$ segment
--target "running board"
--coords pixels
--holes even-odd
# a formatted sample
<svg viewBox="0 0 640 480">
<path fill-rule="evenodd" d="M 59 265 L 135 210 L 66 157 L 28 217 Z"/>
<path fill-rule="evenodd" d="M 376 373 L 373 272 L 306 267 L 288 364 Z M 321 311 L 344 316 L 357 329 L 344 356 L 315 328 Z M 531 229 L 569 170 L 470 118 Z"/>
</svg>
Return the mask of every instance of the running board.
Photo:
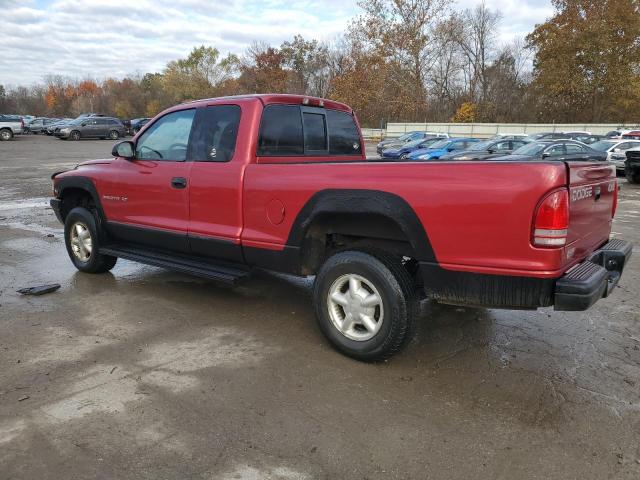
<svg viewBox="0 0 640 480">
<path fill-rule="evenodd" d="M 141 263 L 201 277 L 232 285 L 249 276 L 249 269 L 221 263 L 215 263 L 211 260 L 198 257 L 170 253 L 124 244 L 112 244 L 99 248 L 100 253 Z"/>
</svg>

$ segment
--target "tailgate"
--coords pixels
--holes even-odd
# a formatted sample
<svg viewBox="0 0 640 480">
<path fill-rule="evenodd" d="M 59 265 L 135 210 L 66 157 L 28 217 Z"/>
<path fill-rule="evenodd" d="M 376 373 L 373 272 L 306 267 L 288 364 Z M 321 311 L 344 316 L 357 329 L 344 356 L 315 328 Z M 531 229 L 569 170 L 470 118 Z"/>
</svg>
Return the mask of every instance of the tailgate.
<svg viewBox="0 0 640 480">
<path fill-rule="evenodd" d="M 567 261 L 573 262 L 581 260 L 593 251 L 609 240 L 610 235 L 614 202 L 617 202 L 617 183 L 615 166 L 609 164 L 581 162 L 566 162 L 568 170 L 569 186 L 569 225 L 566 252 Z"/>
</svg>

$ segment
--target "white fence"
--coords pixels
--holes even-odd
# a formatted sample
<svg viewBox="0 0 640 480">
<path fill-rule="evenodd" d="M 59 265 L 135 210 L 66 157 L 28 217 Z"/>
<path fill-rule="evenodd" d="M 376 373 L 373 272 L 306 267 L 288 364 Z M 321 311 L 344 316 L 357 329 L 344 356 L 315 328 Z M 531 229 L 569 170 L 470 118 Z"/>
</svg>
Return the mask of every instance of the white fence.
<svg viewBox="0 0 640 480">
<path fill-rule="evenodd" d="M 365 139 L 372 139 L 381 138 L 385 131 L 383 129 L 363 128 L 362 129 L 362 134 Z M 401 135 L 401 133 L 397 135 Z"/>
<path fill-rule="evenodd" d="M 485 123 L 388 123 L 384 136 L 390 138 L 397 137 L 407 132 L 414 131 L 423 131 L 447 133 L 451 136 L 488 138 L 498 133 L 514 134 L 519 133 L 530 134 L 542 132 L 588 131 L 593 134 L 604 134 L 610 131 L 620 129 L 631 129 L 638 128 L 638 125 L 600 124 L 529 124 Z"/>
</svg>

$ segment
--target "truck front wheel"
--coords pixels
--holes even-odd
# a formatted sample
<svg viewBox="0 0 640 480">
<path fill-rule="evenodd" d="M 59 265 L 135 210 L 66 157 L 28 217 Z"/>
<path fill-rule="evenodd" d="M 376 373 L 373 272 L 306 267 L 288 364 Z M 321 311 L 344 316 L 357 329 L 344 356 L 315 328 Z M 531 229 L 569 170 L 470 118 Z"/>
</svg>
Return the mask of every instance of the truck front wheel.
<svg viewBox="0 0 640 480">
<path fill-rule="evenodd" d="M 92 212 L 86 208 L 80 207 L 75 207 L 68 214 L 65 220 L 65 243 L 70 258 L 77 269 L 83 272 L 90 273 L 103 273 L 112 269 L 115 265 L 117 261 L 117 257 L 103 255 L 99 253 L 100 241 L 101 237 L 98 224 Z"/>
<path fill-rule="evenodd" d="M 415 287 L 412 278 L 401 263 L 400 259 L 381 252 L 343 251 L 332 256 L 324 263 L 317 274 L 314 286 L 314 304 L 317 321 L 322 332 L 336 349 L 349 356 L 362 361 L 377 361 L 384 360 L 401 351 L 411 337 L 415 308 L 414 291 Z"/>
</svg>

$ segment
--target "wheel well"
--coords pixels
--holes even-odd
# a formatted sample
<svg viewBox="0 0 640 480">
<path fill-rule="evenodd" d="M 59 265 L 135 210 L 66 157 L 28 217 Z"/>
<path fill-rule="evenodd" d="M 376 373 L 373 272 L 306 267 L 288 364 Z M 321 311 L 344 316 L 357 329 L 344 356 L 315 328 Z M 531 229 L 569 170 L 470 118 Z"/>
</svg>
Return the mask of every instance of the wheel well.
<svg viewBox="0 0 640 480">
<path fill-rule="evenodd" d="M 301 250 L 301 272 L 307 275 L 315 274 L 324 260 L 337 251 L 353 248 L 362 249 L 380 249 L 394 254 L 400 257 L 416 258 L 416 253 L 408 237 L 399 224 L 393 219 L 378 213 L 342 213 L 336 214 L 324 213 L 315 217 L 307 229 L 302 241 Z"/>
<path fill-rule="evenodd" d="M 82 188 L 70 187 L 63 190 L 61 197 L 62 202 L 61 205 L 60 213 L 63 219 L 64 220 L 69 212 L 74 208 L 80 206 L 84 207 L 92 211 L 96 209 L 96 206 L 93 198 L 90 192 Z"/>
</svg>

